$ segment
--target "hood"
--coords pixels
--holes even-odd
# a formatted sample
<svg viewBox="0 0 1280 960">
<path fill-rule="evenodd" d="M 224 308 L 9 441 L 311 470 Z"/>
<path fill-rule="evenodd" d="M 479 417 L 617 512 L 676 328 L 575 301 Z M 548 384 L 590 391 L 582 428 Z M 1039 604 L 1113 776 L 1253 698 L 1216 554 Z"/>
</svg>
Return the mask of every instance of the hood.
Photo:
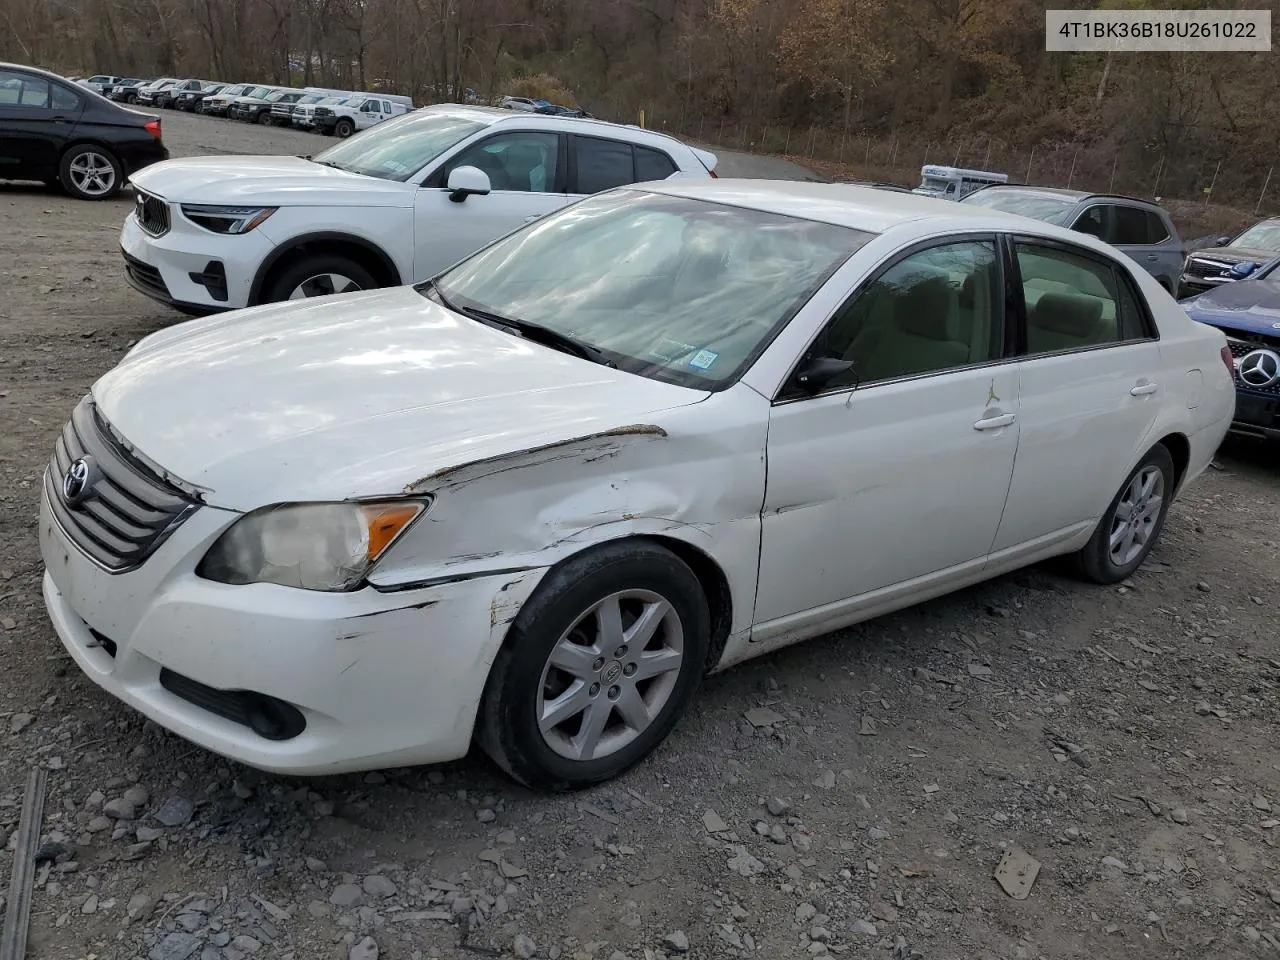
<svg viewBox="0 0 1280 960">
<path fill-rule="evenodd" d="M 1274 279 L 1269 278 L 1260 280 L 1241 280 L 1225 284 L 1184 301 L 1182 306 L 1193 319 L 1219 327 L 1280 337 L 1280 278 Z"/>
<path fill-rule="evenodd" d="M 1217 262 L 1228 268 L 1238 263 L 1248 261 L 1257 263 L 1261 265 L 1268 263 L 1280 256 L 1280 252 L 1240 247 L 1208 247 L 1194 250 L 1190 253 L 1190 258 L 1211 263 Z"/>
<path fill-rule="evenodd" d="M 131 176 L 131 182 L 143 190 L 170 201 L 213 204 L 296 205 L 306 204 L 378 206 L 413 206 L 414 188 L 406 184 L 342 171 L 297 157 L 279 156 L 211 156 L 170 160 L 148 166 Z"/>
<path fill-rule="evenodd" d="M 709 394 L 639 377 L 552 350 L 450 312 L 407 286 L 346 296 L 270 305 L 183 323 L 147 337 L 92 388 L 101 413 L 137 450 L 172 474 L 207 490 L 207 503 L 246 511 L 273 502 L 395 494 L 425 476 L 482 459 L 648 423 L 663 411 L 700 401 Z"/>
</svg>

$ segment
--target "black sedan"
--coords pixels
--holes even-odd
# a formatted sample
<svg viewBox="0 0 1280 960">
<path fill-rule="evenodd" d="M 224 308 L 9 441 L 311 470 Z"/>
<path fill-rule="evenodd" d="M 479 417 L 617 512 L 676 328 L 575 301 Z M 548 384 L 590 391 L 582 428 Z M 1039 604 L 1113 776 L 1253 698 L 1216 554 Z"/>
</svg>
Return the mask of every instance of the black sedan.
<svg viewBox="0 0 1280 960">
<path fill-rule="evenodd" d="M 1181 305 L 1192 319 L 1219 328 L 1226 336 L 1236 370 L 1237 405 L 1232 427 L 1234 433 L 1280 441 L 1280 263 L 1273 262 L 1255 271 L 1250 277 L 1222 284 L 1200 295 L 1181 301 Z"/>
<path fill-rule="evenodd" d="M 60 184 L 71 196 L 88 200 L 103 200 L 117 193 L 131 174 L 150 164 L 167 159 L 169 154 L 162 141 L 160 118 L 120 106 L 90 90 L 73 84 L 54 74 L 36 68 L 0 63 L 0 179 L 42 181 L 51 185 Z"/>
</svg>

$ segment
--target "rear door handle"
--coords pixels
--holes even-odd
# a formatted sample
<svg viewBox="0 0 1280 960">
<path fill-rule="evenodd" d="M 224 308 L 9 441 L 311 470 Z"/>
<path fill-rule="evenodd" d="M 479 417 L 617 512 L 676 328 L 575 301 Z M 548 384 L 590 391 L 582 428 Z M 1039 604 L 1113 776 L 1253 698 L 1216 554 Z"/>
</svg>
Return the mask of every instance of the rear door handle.
<svg viewBox="0 0 1280 960">
<path fill-rule="evenodd" d="M 1158 388 L 1158 384 L 1151 382 L 1146 382 L 1134 386 L 1130 391 L 1131 396 L 1140 396 L 1149 395 L 1155 393 Z"/>
<path fill-rule="evenodd" d="M 980 420 L 973 424 L 974 429 L 980 431 L 992 430 L 1008 426 L 1014 423 L 1016 419 L 1016 414 L 1009 413 Z"/>
<path fill-rule="evenodd" d="M 524 218 L 523 223 L 527 224 L 541 218 L 542 214 L 534 214 L 536 215 L 531 215 Z"/>
<path fill-rule="evenodd" d="M 1158 260 L 1158 255 L 1152 254 L 1146 256 L 1146 259 L 1151 262 L 1154 262 Z"/>
</svg>

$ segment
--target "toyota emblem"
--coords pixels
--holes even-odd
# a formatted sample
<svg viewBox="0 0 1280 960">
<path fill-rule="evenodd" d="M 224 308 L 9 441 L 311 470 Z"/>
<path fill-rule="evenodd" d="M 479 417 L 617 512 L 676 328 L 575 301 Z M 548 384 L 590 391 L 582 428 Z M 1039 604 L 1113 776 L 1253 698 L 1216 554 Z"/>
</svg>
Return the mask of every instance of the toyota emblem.
<svg viewBox="0 0 1280 960">
<path fill-rule="evenodd" d="M 1246 355 L 1241 359 L 1238 372 L 1241 380 L 1250 387 L 1263 388 L 1273 385 L 1280 377 L 1280 354 L 1268 349 L 1257 349 Z"/>
<path fill-rule="evenodd" d="M 86 456 L 76 460 L 68 467 L 62 479 L 62 491 L 63 497 L 67 504 L 74 507 L 80 504 L 84 500 L 91 490 L 94 467 L 92 460 Z"/>
</svg>

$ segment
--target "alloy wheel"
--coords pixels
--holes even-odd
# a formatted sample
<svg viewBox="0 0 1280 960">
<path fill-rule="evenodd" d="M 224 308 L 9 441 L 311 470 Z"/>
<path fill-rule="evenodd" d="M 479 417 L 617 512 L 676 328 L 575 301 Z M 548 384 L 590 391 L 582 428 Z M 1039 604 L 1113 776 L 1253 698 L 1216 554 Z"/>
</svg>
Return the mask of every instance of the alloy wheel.
<svg viewBox="0 0 1280 960">
<path fill-rule="evenodd" d="M 1134 475 L 1114 510 L 1108 540 L 1108 550 L 1111 561 L 1118 567 L 1123 567 L 1134 561 L 1147 547 L 1161 516 L 1164 494 L 1164 475 L 1157 465 L 1148 465 Z"/>
<path fill-rule="evenodd" d="M 77 156 L 69 166 L 70 175 L 77 189 L 89 196 L 101 196 L 110 192 L 116 184 L 116 170 L 111 160 L 99 153 L 92 151 L 85 151 Z"/>
<path fill-rule="evenodd" d="M 608 757 L 629 745 L 655 721 L 672 695 L 681 674 L 685 648 L 683 622 L 671 603 L 661 596 L 647 590 L 629 590 L 609 595 L 584 612 L 554 645 L 541 674 L 536 705 L 537 724 L 547 746 L 561 757 L 582 762 Z"/>
<path fill-rule="evenodd" d="M 337 273 L 321 273 L 305 279 L 294 288 L 288 299 L 292 300 L 343 293 L 356 292 L 362 290 L 361 286 L 351 278 Z"/>
</svg>

